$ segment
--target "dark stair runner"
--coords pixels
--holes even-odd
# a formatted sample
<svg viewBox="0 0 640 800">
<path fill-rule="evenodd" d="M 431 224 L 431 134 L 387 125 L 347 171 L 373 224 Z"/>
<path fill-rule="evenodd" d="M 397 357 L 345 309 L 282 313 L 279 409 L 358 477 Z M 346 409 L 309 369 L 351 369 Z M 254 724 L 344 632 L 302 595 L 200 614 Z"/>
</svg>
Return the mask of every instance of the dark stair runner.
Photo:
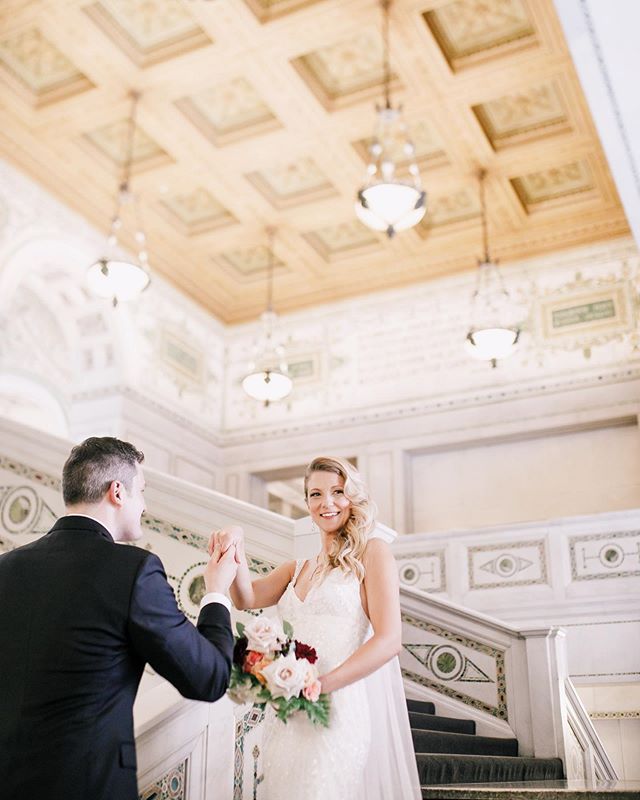
<svg viewBox="0 0 640 800">
<path fill-rule="evenodd" d="M 436 716 L 434 703 L 411 700 L 407 701 L 421 785 L 425 789 L 429 787 L 450 784 L 538 781 L 557 781 L 563 779 L 563 762 L 557 758 L 535 758 L 518 756 L 518 740 L 479 736 L 475 735 L 475 722 Z"/>
</svg>

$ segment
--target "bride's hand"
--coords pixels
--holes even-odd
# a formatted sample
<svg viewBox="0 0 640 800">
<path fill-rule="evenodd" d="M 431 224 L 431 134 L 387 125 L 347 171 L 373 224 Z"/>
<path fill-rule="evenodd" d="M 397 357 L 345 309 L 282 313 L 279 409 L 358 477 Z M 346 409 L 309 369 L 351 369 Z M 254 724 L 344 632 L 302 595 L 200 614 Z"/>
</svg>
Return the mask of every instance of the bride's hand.
<svg viewBox="0 0 640 800">
<path fill-rule="evenodd" d="M 235 559 L 238 564 L 245 560 L 244 535 L 243 529 L 239 526 L 232 525 L 227 528 L 216 531 L 211 535 L 209 542 L 209 552 L 211 553 L 217 544 L 220 549 L 223 554 L 229 547 L 235 546 Z"/>
</svg>

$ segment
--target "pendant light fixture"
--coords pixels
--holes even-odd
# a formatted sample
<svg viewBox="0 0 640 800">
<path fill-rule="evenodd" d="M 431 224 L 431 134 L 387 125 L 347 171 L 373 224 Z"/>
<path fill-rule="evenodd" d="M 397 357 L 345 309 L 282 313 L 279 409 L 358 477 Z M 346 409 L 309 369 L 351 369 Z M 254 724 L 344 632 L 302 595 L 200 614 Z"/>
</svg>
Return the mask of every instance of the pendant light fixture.
<svg viewBox="0 0 640 800">
<path fill-rule="evenodd" d="M 393 107 L 390 95 L 391 74 L 389 52 L 389 15 L 391 0 L 381 0 L 383 17 L 384 103 L 382 107 L 376 105 L 377 119 L 376 129 L 369 150 L 366 182 L 358 192 L 355 206 L 356 216 L 372 230 L 385 231 L 390 239 L 397 232 L 413 227 L 422 219 L 426 210 L 426 195 L 422 188 L 420 176 L 415 157 L 415 147 L 408 134 L 407 127 L 402 117 L 402 106 Z M 397 177 L 397 166 L 393 159 L 399 152 L 408 163 L 408 175 L 401 179 Z"/>
<path fill-rule="evenodd" d="M 263 326 L 262 340 L 257 348 L 256 355 L 249 367 L 248 373 L 242 381 L 242 388 L 249 397 L 261 402 L 266 408 L 273 402 L 281 401 L 292 392 L 293 384 L 289 375 L 283 346 L 275 341 L 277 316 L 273 308 L 273 286 L 275 229 L 270 226 L 267 230 L 269 244 L 268 249 L 267 282 L 267 306 L 260 318 Z"/>
<path fill-rule="evenodd" d="M 128 126 L 125 158 L 116 196 L 115 209 L 105 247 L 103 256 L 90 266 L 87 272 L 87 281 L 90 291 L 97 296 L 111 299 L 113 306 L 117 306 L 119 302 L 132 300 L 138 297 L 150 283 L 146 245 L 146 237 L 142 224 L 138 200 L 131 190 L 131 172 L 134 138 L 136 126 L 136 113 L 139 93 L 131 92 L 131 109 Z M 137 250 L 137 259 L 132 259 L 123 249 L 121 244 L 123 233 L 128 229 L 133 228 L 133 236 Z"/>
<path fill-rule="evenodd" d="M 495 368 L 498 360 L 506 358 L 513 353 L 518 343 L 521 331 L 519 327 L 504 324 L 510 313 L 510 297 L 504 285 L 497 261 L 490 259 L 485 192 L 486 170 L 481 169 L 478 173 L 484 257 L 478 261 L 478 268 L 475 291 L 472 296 L 472 323 L 465 342 L 466 350 L 475 358 L 487 361 Z"/>
</svg>

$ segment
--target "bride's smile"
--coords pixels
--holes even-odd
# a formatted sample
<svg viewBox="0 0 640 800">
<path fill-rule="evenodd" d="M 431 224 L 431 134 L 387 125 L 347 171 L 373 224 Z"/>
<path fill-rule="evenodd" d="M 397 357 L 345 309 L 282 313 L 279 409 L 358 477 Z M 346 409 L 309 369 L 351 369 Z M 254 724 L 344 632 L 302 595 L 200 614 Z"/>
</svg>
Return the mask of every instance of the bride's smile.
<svg viewBox="0 0 640 800">
<path fill-rule="evenodd" d="M 328 533 L 335 533 L 342 529 L 348 520 L 350 514 L 351 502 L 344 493 L 344 480 L 341 476 L 331 472 L 317 471 L 311 474 L 309 479 L 308 504 L 311 517 L 321 531 Z"/>
</svg>

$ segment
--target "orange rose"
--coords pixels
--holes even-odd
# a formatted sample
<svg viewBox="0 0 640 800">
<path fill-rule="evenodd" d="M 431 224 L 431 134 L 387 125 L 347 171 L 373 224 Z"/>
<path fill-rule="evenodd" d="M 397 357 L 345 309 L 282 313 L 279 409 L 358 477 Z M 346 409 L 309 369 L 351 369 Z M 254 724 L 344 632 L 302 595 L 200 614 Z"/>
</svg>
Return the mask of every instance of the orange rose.
<svg viewBox="0 0 640 800">
<path fill-rule="evenodd" d="M 250 651 L 245 658 L 244 667 L 243 666 L 244 671 L 255 676 L 261 684 L 265 685 L 266 681 L 261 671 L 274 660 L 272 656 L 267 655 Z"/>
<path fill-rule="evenodd" d="M 252 672 L 252 667 L 263 658 L 263 654 L 253 651 L 247 651 L 244 658 L 243 665 L 243 671 L 250 673 Z"/>
</svg>

